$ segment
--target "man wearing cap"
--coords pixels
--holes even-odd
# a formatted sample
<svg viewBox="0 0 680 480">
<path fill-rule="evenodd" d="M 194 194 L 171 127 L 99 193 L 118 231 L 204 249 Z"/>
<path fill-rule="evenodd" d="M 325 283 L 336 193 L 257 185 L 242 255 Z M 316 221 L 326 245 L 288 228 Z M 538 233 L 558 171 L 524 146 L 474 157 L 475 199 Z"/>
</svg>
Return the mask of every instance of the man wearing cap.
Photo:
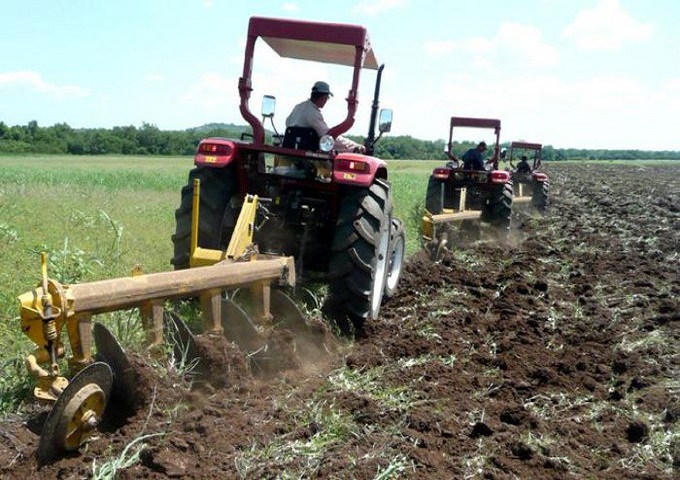
<svg viewBox="0 0 680 480">
<path fill-rule="evenodd" d="M 329 96 L 333 96 L 328 83 L 321 81 L 317 81 L 312 88 L 310 98 L 300 103 L 295 106 L 286 120 L 286 127 L 296 126 L 299 127 L 310 127 L 314 129 L 320 137 L 328 133 L 329 128 L 324 119 L 321 110 L 328 100 Z M 351 140 L 338 135 L 335 139 L 334 149 L 338 151 L 351 151 L 364 153 L 365 147 Z"/>
<path fill-rule="evenodd" d="M 475 148 L 471 148 L 463 155 L 462 159 L 464 164 L 462 169 L 469 170 L 485 170 L 485 165 L 482 154 L 485 152 L 487 147 L 485 142 L 481 141 Z"/>
</svg>

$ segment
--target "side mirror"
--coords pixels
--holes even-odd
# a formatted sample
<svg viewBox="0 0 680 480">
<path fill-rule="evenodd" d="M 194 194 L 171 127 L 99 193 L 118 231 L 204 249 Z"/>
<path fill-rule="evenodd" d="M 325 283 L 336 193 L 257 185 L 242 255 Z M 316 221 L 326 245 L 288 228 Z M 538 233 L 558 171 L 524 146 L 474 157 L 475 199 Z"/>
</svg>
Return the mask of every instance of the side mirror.
<svg viewBox="0 0 680 480">
<path fill-rule="evenodd" d="M 275 112 L 276 98 L 271 95 L 264 95 L 262 99 L 261 114 L 263 118 L 273 118 Z"/>
<path fill-rule="evenodd" d="M 392 122 L 393 113 L 391 109 L 381 109 L 379 116 L 378 128 L 380 133 L 385 133 L 390 131 Z"/>
</svg>

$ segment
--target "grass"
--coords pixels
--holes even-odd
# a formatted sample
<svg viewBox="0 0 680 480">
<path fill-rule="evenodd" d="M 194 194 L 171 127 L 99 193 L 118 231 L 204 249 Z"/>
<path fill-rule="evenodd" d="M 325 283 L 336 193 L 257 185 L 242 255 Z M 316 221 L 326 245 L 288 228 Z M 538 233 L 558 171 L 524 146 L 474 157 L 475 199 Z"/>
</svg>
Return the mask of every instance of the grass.
<svg viewBox="0 0 680 480">
<path fill-rule="evenodd" d="M 140 453 L 146 446 L 144 441 L 154 437 L 164 435 L 164 433 L 151 434 L 143 435 L 137 438 L 132 442 L 128 444 L 118 456 L 98 464 L 95 458 L 92 463 L 92 480 L 114 480 L 117 473 L 136 464 L 140 461 Z"/>
<path fill-rule="evenodd" d="M 263 446 L 255 444 L 250 449 L 243 451 L 236 461 L 237 469 L 242 478 L 250 478 L 262 465 L 283 467 L 295 460 L 305 458 L 304 469 L 295 473 L 288 469 L 286 478 L 309 478 L 317 471 L 327 450 L 337 443 L 347 441 L 350 436 L 358 435 L 359 428 L 352 418 L 339 412 L 333 405 L 329 405 L 324 401 L 312 401 L 306 403 L 305 408 L 298 413 L 297 423 L 308 430 L 308 435 L 300 435 L 296 432 L 282 436 L 276 441 Z M 292 438 L 299 435 L 303 438 Z"/>
</svg>

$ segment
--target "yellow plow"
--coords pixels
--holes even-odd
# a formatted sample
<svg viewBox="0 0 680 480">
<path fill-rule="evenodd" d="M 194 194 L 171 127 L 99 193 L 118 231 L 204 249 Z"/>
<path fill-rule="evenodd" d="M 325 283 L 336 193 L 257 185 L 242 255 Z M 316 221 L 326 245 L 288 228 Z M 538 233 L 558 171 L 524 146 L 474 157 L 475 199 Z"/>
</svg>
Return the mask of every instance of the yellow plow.
<svg viewBox="0 0 680 480">
<path fill-rule="evenodd" d="M 453 231 L 453 226 L 469 220 L 477 220 L 482 216 L 482 211 L 477 209 L 466 209 L 466 200 L 467 192 L 466 188 L 460 188 L 458 196 L 458 205 L 452 209 L 443 208 L 442 213 L 434 214 L 426 210 L 421 219 L 421 228 L 422 242 L 433 260 L 439 260 L 450 241 Z"/>
<path fill-rule="evenodd" d="M 149 349 L 159 347 L 168 337 L 163 331 L 171 327 L 176 329 L 183 344 L 192 355 L 193 334 L 179 316 L 164 307 L 169 299 L 199 298 L 204 333 L 224 335 L 249 353 L 266 350 L 267 332 L 282 324 L 305 337 L 307 345 L 320 343 L 295 304 L 278 288 L 295 286 L 295 266 L 293 257 L 259 255 L 252 241 L 258 204 L 258 196 L 247 196 L 226 251 L 205 249 L 197 247 L 200 183 L 195 180 L 192 218 L 192 243 L 190 269 L 148 274 L 141 274 L 67 286 L 47 277 L 47 255 L 41 257 L 41 285 L 19 296 L 22 331 L 38 346 L 24 362 L 35 380 L 34 397 L 54 404 L 43 426 L 38 451 L 39 462 L 46 464 L 66 452 L 76 450 L 87 441 L 101 421 L 112 391 L 130 393 L 133 389 L 130 365 L 123 350 L 114 337 L 101 323 L 92 323 L 93 315 L 134 308 L 139 308 Z M 76 374 L 69 379 L 60 370 L 59 362 L 66 354 L 64 330 L 69 342 L 71 357 L 67 358 L 69 371 Z M 227 291 L 246 290 L 240 297 L 248 301 L 244 309 L 227 297 Z"/>
</svg>

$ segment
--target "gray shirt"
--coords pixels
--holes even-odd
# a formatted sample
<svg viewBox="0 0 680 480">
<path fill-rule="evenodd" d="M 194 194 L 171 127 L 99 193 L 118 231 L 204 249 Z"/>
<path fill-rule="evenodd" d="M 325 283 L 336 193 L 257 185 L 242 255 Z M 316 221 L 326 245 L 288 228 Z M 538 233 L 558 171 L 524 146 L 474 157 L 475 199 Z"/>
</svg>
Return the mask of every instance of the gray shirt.
<svg viewBox="0 0 680 480">
<path fill-rule="evenodd" d="M 303 127 L 310 127 L 314 129 L 320 137 L 327 134 L 329 129 L 318 106 L 309 99 L 296 105 L 286 119 L 286 127 L 294 126 Z M 338 151 L 350 151 L 360 146 L 358 143 L 340 136 L 335 139 L 334 148 Z"/>
</svg>

